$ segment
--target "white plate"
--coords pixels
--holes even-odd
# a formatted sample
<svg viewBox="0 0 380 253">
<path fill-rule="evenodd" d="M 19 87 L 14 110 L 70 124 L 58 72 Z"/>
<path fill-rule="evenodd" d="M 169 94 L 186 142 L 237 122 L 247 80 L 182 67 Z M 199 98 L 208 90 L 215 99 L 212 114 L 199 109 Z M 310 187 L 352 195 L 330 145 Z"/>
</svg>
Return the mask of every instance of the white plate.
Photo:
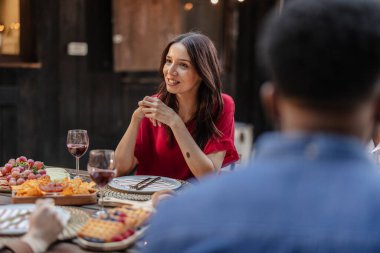
<svg viewBox="0 0 380 253">
<path fill-rule="evenodd" d="M 155 176 L 140 175 L 138 176 L 127 176 L 115 178 L 109 183 L 109 186 L 115 189 L 129 192 L 134 193 L 153 193 L 162 190 L 175 190 L 181 187 L 181 182 L 172 178 L 162 177 L 157 181 L 140 190 L 133 189 L 128 186 L 133 185 L 134 185 L 140 182 L 148 177 L 154 178 L 158 176 Z"/>
<path fill-rule="evenodd" d="M 138 238 L 143 234 L 147 227 L 143 227 L 145 228 L 141 228 L 138 230 L 132 235 L 122 241 L 117 242 L 101 243 L 91 242 L 86 240 L 79 237 L 77 237 L 76 241 L 82 248 L 91 250 L 110 251 L 121 250 L 126 248 L 130 246 L 134 243 L 135 243 Z"/>
<path fill-rule="evenodd" d="M 15 225 L 10 225 L 9 227 L 7 222 L 0 223 L 0 235 L 18 235 L 26 233 L 28 229 L 29 223 L 28 219 L 30 215 L 26 215 L 12 221 L 14 223 L 18 223 Z M 14 204 L 10 205 L 6 205 L 0 206 L 0 221 L 8 217 L 11 217 L 20 213 L 24 213 L 31 212 L 36 208 L 35 204 Z M 70 212 L 65 210 L 60 207 L 55 207 L 63 224 L 67 224 L 70 218 Z"/>
</svg>

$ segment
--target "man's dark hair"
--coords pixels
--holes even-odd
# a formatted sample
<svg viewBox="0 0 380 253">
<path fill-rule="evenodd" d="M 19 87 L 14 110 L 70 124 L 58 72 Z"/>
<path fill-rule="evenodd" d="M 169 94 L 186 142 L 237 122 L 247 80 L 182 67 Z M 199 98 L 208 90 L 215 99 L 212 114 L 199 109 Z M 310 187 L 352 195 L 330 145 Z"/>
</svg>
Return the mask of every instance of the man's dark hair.
<svg viewBox="0 0 380 253">
<path fill-rule="evenodd" d="M 376 88 L 380 72 L 380 1 L 364 0 L 295 0 L 286 4 L 281 15 L 277 11 L 272 13 L 263 31 L 259 45 L 260 54 L 263 58 L 280 92 L 285 96 L 298 99 L 313 107 L 349 108 L 371 95 Z"/>
</svg>

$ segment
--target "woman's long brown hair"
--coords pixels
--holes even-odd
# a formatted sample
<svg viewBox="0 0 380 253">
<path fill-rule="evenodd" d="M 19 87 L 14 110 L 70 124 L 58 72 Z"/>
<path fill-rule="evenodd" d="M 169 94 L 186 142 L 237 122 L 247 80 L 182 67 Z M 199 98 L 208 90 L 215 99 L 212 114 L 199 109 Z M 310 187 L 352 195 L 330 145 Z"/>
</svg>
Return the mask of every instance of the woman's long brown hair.
<svg viewBox="0 0 380 253">
<path fill-rule="evenodd" d="M 202 150 L 209 139 L 217 136 L 221 136 L 221 132 L 217 128 L 215 124 L 223 110 L 223 102 L 221 94 L 221 77 L 220 79 L 221 69 L 217 56 L 217 52 L 215 47 L 211 40 L 206 36 L 200 33 L 190 32 L 178 36 L 167 45 L 162 54 L 160 67 L 160 71 L 163 81 L 159 87 L 159 97 L 164 103 L 170 107 L 178 114 L 178 103 L 175 94 L 172 94 L 167 91 L 164 77 L 163 70 L 168 52 L 172 44 L 176 43 L 180 43 L 184 45 L 190 57 L 191 62 L 202 81 L 199 87 L 197 101 L 198 99 L 198 106 L 196 111 L 191 120 L 196 124 L 193 132 L 191 133 L 195 141 Z M 168 126 L 165 126 L 169 134 L 169 142 L 172 146 L 174 138 L 172 131 Z"/>
</svg>

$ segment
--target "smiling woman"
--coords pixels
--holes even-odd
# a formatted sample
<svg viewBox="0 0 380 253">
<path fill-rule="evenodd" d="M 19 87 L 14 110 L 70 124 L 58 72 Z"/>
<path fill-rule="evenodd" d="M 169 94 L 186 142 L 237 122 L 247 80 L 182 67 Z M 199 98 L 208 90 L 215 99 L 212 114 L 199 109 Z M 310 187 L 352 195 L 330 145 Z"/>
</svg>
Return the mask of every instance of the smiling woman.
<svg viewBox="0 0 380 253">
<path fill-rule="evenodd" d="M 130 124 L 116 150 L 116 158 L 119 175 L 130 173 L 137 166 L 137 174 L 164 176 L 184 180 L 195 177 L 199 178 L 208 174 L 218 172 L 220 168 L 238 160 L 238 156 L 234 144 L 234 114 L 235 108 L 233 98 L 221 92 L 220 68 L 215 47 L 208 37 L 199 33 L 186 33 L 177 37 L 167 45 L 162 54 L 160 70 L 163 80 L 160 85 L 158 93 L 152 96 L 147 96 L 138 103 L 138 107 L 133 114 Z"/>
</svg>

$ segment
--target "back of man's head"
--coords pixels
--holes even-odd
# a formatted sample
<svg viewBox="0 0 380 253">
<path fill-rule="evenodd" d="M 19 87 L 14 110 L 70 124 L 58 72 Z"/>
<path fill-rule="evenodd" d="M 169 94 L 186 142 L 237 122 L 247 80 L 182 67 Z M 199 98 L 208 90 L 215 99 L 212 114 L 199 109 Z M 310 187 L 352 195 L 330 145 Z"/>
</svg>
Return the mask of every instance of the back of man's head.
<svg viewBox="0 0 380 253">
<path fill-rule="evenodd" d="M 274 12 L 268 22 L 262 35 L 259 48 L 267 66 L 273 77 L 279 91 L 285 96 L 298 99 L 314 107 L 322 106 L 326 107 L 344 107 L 348 109 L 367 98 L 375 91 L 380 72 L 380 1 L 370 0 L 295 0 L 286 5 L 281 14 Z"/>
</svg>

